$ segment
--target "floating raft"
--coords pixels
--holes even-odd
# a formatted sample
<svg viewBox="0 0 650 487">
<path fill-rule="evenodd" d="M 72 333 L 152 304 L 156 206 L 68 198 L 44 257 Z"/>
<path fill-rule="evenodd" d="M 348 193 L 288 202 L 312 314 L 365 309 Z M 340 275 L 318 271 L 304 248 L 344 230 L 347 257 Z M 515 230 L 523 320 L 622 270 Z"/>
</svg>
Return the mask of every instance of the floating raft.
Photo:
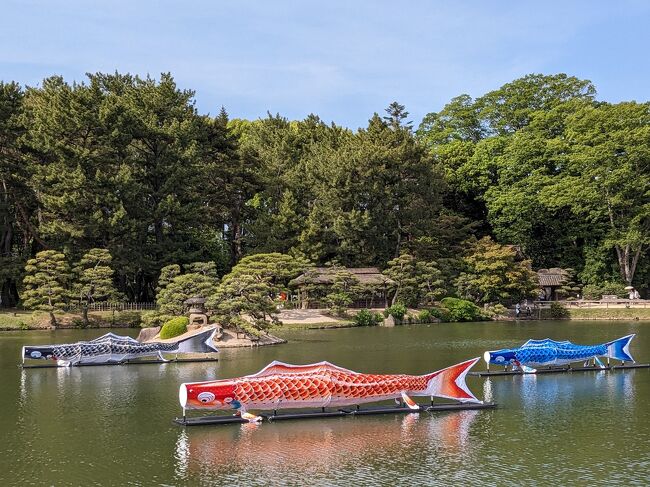
<svg viewBox="0 0 650 487">
<path fill-rule="evenodd" d="M 419 405 L 421 409 L 411 409 L 405 406 L 365 408 L 352 408 L 333 410 L 322 410 L 279 414 L 275 412 L 268 414 L 259 414 L 263 419 L 270 422 L 283 420 L 306 419 L 314 419 L 335 417 L 358 416 L 386 414 L 404 414 L 426 412 L 453 411 L 488 409 L 496 408 L 497 404 L 492 402 L 484 403 L 450 403 Z M 248 423 L 248 421 L 238 416 L 222 416 L 208 416 L 189 418 L 175 418 L 174 422 L 180 425 L 186 426 L 217 425 L 243 423 Z"/>
<path fill-rule="evenodd" d="M 69 366 L 59 365 L 55 363 L 49 364 L 21 364 L 21 368 L 56 368 L 75 367 L 96 366 L 129 365 L 152 364 L 181 363 L 215 362 L 217 362 L 219 359 L 215 357 L 201 357 L 199 358 L 177 358 L 163 361 L 158 359 L 154 360 L 129 360 L 118 362 L 94 363 L 79 363 Z"/>
<path fill-rule="evenodd" d="M 537 369 L 535 373 L 525 373 L 520 370 L 483 371 L 473 372 L 469 372 L 469 375 L 482 377 L 493 376 L 531 375 L 548 374 L 552 373 L 587 372 L 609 371 L 629 369 L 650 368 L 650 364 L 631 364 L 629 365 L 623 365 L 605 366 L 603 369 L 597 366 L 577 367 L 552 367 Z"/>
</svg>

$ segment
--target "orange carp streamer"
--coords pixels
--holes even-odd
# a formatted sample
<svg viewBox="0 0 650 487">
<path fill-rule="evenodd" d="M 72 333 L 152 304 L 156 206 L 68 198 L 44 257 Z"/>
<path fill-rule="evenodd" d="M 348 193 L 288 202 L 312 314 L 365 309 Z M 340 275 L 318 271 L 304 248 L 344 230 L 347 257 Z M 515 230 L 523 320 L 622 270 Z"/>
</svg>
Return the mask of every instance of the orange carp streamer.
<svg viewBox="0 0 650 487">
<path fill-rule="evenodd" d="M 448 398 L 463 402 L 480 402 L 466 386 L 465 377 L 468 371 L 479 359 L 475 358 L 435 372 L 419 376 L 401 374 L 395 375 L 362 374 L 325 362 L 306 365 L 292 365 L 274 361 L 256 374 L 230 379 L 181 384 L 179 394 L 181 406 L 185 409 L 219 410 L 232 409 L 245 411 L 251 409 L 265 410 L 289 408 L 340 407 L 400 398 L 406 396 L 424 396 Z"/>
</svg>

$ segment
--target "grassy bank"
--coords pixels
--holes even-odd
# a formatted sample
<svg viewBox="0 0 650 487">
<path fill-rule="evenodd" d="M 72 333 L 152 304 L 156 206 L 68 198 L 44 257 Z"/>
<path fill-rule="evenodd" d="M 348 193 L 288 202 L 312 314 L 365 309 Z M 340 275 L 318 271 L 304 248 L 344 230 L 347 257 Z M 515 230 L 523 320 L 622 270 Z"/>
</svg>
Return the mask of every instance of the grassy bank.
<svg viewBox="0 0 650 487">
<path fill-rule="evenodd" d="M 10 310 L 0 312 L 0 331 L 25 330 L 48 329 L 50 326 L 50 318 L 48 313 L 37 311 L 36 312 L 21 310 Z M 141 320 L 141 312 L 135 311 L 104 311 L 100 312 L 92 312 L 88 315 L 90 323 L 89 328 L 130 327 L 139 327 Z M 82 315 L 79 313 L 61 313 L 56 315 L 57 321 L 60 328 L 81 328 L 83 324 Z"/>
<path fill-rule="evenodd" d="M 644 308 L 591 308 L 589 309 L 567 309 L 568 318 L 572 320 L 650 320 L 650 309 Z"/>
<path fill-rule="evenodd" d="M 325 329 L 348 328 L 357 326 L 354 322 L 350 321 L 338 321 L 336 322 L 324 322 L 308 323 L 310 322 L 302 323 L 283 323 L 282 325 L 272 328 L 272 331 L 291 330 L 300 330 L 321 329 Z"/>
</svg>

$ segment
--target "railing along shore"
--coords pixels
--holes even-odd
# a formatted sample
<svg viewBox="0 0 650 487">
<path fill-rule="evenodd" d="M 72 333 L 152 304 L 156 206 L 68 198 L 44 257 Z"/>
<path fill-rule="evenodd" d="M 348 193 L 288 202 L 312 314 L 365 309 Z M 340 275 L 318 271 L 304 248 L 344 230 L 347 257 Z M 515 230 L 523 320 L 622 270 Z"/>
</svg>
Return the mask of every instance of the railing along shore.
<svg viewBox="0 0 650 487">
<path fill-rule="evenodd" d="M 534 306 L 538 308 L 545 309 L 550 308 L 552 304 L 559 304 L 569 308 L 645 308 L 650 306 L 650 300 L 636 299 L 622 299 L 581 300 L 549 301 L 533 301 Z"/>
</svg>

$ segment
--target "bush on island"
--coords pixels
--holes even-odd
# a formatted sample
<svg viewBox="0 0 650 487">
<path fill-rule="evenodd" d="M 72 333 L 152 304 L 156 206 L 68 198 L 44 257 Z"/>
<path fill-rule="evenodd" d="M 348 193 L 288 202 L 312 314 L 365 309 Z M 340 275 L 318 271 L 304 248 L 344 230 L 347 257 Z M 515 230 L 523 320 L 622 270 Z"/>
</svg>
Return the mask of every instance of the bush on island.
<svg viewBox="0 0 650 487">
<path fill-rule="evenodd" d="M 166 339 L 173 338 L 183 334 L 187 332 L 187 327 L 189 323 L 189 319 L 186 317 L 175 317 L 164 324 L 160 332 L 160 339 Z"/>
<path fill-rule="evenodd" d="M 143 328 L 161 326 L 175 317 L 157 310 L 153 311 L 146 311 L 141 314 L 141 322 L 140 326 Z"/>
<path fill-rule="evenodd" d="M 373 326 L 377 325 L 382 322 L 382 316 L 378 313 L 370 311 L 366 309 L 361 309 L 353 318 L 354 323 L 358 326 Z"/>
<path fill-rule="evenodd" d="M 447 313 L 447 321 L 454 322 L 481 321 L 485 318 L 484 317 L 479 307 L 473 303 L 469 301 L 457 298 L 447 297 L 442 300 L 441 303 L 442 307 L 446 309 Z"/>
</svg>

